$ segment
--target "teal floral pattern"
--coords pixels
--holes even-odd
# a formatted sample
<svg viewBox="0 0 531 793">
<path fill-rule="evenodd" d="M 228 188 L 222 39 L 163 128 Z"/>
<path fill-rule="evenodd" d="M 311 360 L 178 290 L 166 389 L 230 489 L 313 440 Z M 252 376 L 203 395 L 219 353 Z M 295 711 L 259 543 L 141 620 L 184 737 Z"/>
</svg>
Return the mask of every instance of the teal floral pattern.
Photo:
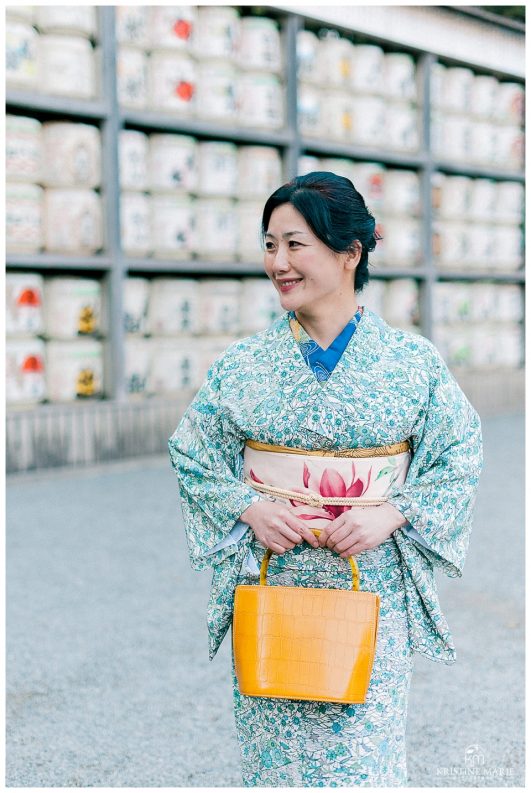
<svg viewBox="0 0 531 793">
<path fill-rule="evenodd" d="M 242 756 L 243 781 L 245 786 L 406 785 L 404 731 L 413 652 L 450 665 L 456 661 L 456 649 L 438 598 L 434 572 L 436 568 L 451 577 L 461 577 L 469 543 L 475 499 L 483 462 L 480 418 L 456 382 L 435 346 L 427 338 L 392 327 L 367 307 L 329 379 L 320 382 L 308 366 L 291 331 L 287 311 L 266 330 L 231 344 L 209 369 L 208 375 L 168 442 L 171 461 L 178 478 L 184 524 L 192 568 L 214 570 L 207 613 L 210 659 L 214 656 L 231 624 L 235 585 L 258 580 L 245 572 L 245 562 L 251 549 L 259 563 L 264 552 L 249 526 L 240 540 L 212 550 L 229 536 L 238 518 L 256 498 L 256 491 L 243 481 L 243 451 L 246 439 L 310 450 L 387 446 L 409 438 L 413 455 L 405 481 L 394 483 L 386 496 L 427 543 L 426 547 L 400 527 L 380 546 L 357 555 L 363 589 L 379 591 L 382 599 L 377 651 L 366 703 L 351 706 L 244 697 L 234 688 L 235 718 Z M 327 550 L 303 546 L 271 560 L 271 583 L 336 587 L 351 585 L 342 560 Z"/>
</svg>

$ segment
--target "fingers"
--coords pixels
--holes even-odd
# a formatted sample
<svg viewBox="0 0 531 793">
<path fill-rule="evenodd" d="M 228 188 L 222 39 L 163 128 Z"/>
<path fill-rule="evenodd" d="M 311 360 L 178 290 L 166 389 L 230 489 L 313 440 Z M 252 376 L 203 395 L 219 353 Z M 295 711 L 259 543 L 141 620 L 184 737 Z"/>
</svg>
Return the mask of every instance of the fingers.
<svg viewBox="0 0 531 793">
<path fill-rule="evenodd" d="M 314 547 L 318 547 L 318 541 L 314 534 L 295 516 L 289 516 L 286 521 L 295 533 L 297 537 L 297 542 L 304 540 Z"/>
</svg>

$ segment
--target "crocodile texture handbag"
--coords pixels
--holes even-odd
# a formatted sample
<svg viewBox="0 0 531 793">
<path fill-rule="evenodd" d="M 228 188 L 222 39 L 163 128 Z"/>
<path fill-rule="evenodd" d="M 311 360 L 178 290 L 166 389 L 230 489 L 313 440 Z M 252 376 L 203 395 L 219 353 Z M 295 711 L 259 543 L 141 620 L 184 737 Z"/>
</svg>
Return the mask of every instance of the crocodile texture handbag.
<svg viewBox="0 0 531 793">
<path fill-rule="evenodd" d="M 238 585 L 235 590 L 233 622 L 233 644 L 235 667 L 240 693 L 251 696 L 351 703 L 365 703 L 375 656 L 380 602 L 379 594 L 359 590 L 359 569 L 353 556 L 349 557 L 353 575 L 353 590 L 267 585 L 267 570 L 271 553 L 269 548 L 263 559 L 260 575 L 260 585 Z M 317 537 L 321 531 L 313 529 Z"/>
</svg>

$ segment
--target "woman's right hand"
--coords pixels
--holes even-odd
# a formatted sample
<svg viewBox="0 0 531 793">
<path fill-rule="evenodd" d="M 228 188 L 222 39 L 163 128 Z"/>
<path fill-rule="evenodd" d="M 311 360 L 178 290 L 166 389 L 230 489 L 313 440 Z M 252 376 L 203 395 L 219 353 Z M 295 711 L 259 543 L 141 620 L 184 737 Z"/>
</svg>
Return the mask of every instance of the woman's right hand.
<svg viewBox="0 0 531 793">
<path fill-rule="evenodd" d="M 291 510 L 285 504 L 267 500 L 261 500 L 252 504 L 240 515 L 240 520 L 249 524 L 261 545 L 272 550 L 277 554 L 282 554 L 291 549 L 305 540 L 315 548 L 320 547 L 317 538 Z"/>
</svg>

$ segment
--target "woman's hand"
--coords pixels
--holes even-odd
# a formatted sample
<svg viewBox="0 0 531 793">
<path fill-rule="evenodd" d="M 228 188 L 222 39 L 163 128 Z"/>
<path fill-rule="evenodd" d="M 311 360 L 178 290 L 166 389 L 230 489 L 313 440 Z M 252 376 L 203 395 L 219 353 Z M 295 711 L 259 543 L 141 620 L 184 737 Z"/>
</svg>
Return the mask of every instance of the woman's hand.
<svg viewBox="0 0 531 793">
<path fill-rule="evenodd" d="M 391 504 L 385 502 L 380 505 L 365 507 L 352 507 L 337 518 L 321 531 L 319 538 L 319 546 L 325 546 L 335 551 L 345 558 L 349 556 L 375 547 L 383 542 L 398 528 L 407 523 L 407 519 Z"/>
<path fill-rule="evenodd" d="M 262 500 L 251 504 L 239 518 L 249 524 L 262 547 L 269 548 L 277 554 L 282 554 L 291 549 L 305 540 L 314 547 L 318 547 L 318 542 L 316 537 L 292 511 L 284 504 L 267 500 Z"/>
</svg>

